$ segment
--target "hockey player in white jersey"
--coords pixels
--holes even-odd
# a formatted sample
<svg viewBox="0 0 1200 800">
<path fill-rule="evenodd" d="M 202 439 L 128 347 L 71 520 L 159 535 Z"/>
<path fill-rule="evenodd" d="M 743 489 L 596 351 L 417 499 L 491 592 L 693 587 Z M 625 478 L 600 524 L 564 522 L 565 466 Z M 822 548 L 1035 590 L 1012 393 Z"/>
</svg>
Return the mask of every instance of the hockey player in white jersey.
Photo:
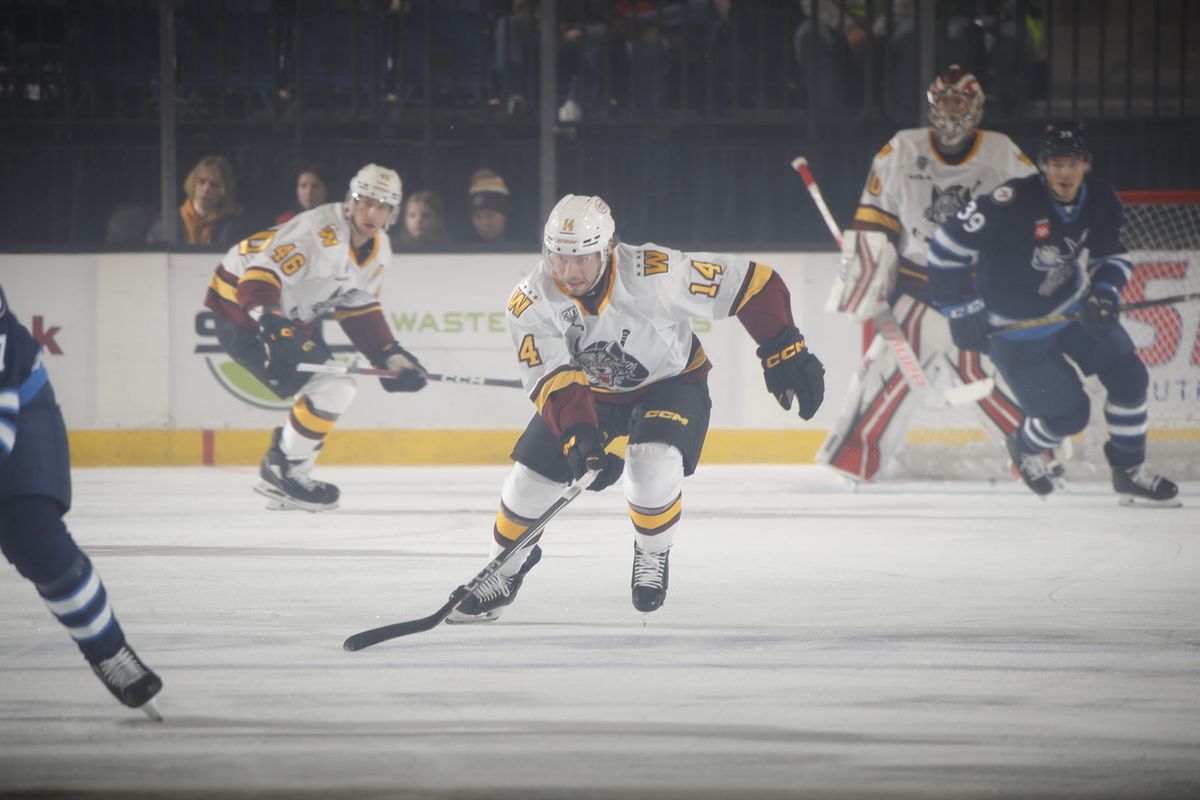
<svg viewBox="0 0 1200 800">
<path fill-rule="evenodd" d="M 561 495 L 565 483 L 595 475 L 588 488 L 598 492 L 624 476 L 624 493 L 634 529 L 634 554 L 631 586 L 633 606 L 644 613 L 662 606 L 668 586 L 668 556 L 681 514 L 683 479 L 695 471 L 708 427 L 711 403 L 706 376 L 712 367 L 692 329 L 691 318 L 720 319 L 736 315 L 759 347 L 767 388 L 786 410 L 795 402 L 802 419 L 812 418 L 824 396 L 824 368 L 793 323 L 789 292 L 777 272 L 743 257 L 713 253 L 686 253 L 653 244 L 639 246 L 619 243 L 610 209 L 600 197 L 565 195 L 553 209 L 544 228 L 543 257 L 532 273 L 517 286 L 509 299 L 506 317 L 523 383 L 537 411 L 511 453 L 515 464 L 504 482 L 493 533 L 494 555 L 507 548 Z M 536 538 L 463 602 L 447 621 L 460 622 L 494 619 L 511 603 L 525 576 L 542 556 Z M 605 448 L 615 437 L 628 436 L 625 461 Z"/>
<path fill-rule="evenodd" d="M 356 348 L 377 367 L 401 372 L 400 377 L 379 379 L 388 392 L 412 392 L 424 387 L 426 380 L 420 363 L 395 340 L 379 302 L 383 275 L 393 256 L 386 230 L 398 217 L 402 194 L 401 180 L 395 171 L 369 163 L 352 178 L 344 201 L 317 206 L 277 227 L 254 234 L 228 250 L 214 274 L 204 304 L 215 313 L 217 338 L 226 352 L 281 398 L 296 397 L 286 423 L 275 430 L 260 469 L 262 480 L 254 489 L 272 500 L 272 507 L 287 506 L 315 512 L 335 508 L 341 493 L 335 485 L 311 479 L 310 472 L 326 437 L 356 396 L 355 378 L 345 375 L 298 372 L 297 364 L 329 362 L 333 357 L 320 335 L 320 317 L 332 313 Z"/>
<path fill-rule="evenodd" d="M 1007 180 L 1036 173 L 1033 164 L 1005 134 L 979 129 L 985 99 L 981 86 L 973 75 L 954 65 L 932 82 L 927 94 L 931 127 L 901 130 L 875 155 L 851 229 L 845 232 L 841 267 L 826 307 L 864 323 L 889 305 L 926 370 L 947 372 L 966 384 L 986 377 L 977 352 L 960 352 L 953 344 L 944 318 L 928 311 L 927 244 L 939 225 L 973 198 L 988 193 Z M 910 416 L 920 402 L 904 381 L 894 354 L 880 335 L 876 335 L 852 380 L 839 419 L 815 458 L 851 480 L 865 482 L 875 478 L 902 445 Z M 1000 387 L 975 404 L 979 420 L 1001 449 L 1025 416 L 1015 401 Z"/>
</svg>

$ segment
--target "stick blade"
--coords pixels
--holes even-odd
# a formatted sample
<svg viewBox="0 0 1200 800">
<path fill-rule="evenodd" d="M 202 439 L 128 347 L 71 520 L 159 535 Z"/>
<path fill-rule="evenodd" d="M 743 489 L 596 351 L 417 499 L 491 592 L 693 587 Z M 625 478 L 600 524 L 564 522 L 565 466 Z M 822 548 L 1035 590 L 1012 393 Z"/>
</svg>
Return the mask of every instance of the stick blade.
<svg viewBox="0 0 1200 800">
<path fill-rule="evenodd" d="M 382 626 L 353 634 L 344 641 L 343 649 L 349 652 L 355 652 L 385 641 L 429 630 L 441 624 L 466 594 L 457 590 L 451 596 L 450 600 L 435 613 L 422 618 Z"/>
<path fill-rule="evenodd" d="M 995 387 L 995 382 L 993 378 L 987 377 L 980 380 L 967 383 L 945 390 L 942 394 L 946 402 L 952 406 L 963 405 L 976 402 L 991 394 Z"/>
</svg>

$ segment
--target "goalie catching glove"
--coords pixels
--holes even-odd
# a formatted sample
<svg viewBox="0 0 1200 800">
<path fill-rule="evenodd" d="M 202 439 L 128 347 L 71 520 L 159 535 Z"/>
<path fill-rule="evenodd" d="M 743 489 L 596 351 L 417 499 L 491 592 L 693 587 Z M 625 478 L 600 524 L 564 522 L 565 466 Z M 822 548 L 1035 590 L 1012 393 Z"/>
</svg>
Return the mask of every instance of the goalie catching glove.
<svg viewBox="0 0 1200 800">
<path fill-rule="evenodd" d="M 804 339 L 795 326 L 787 326 L 769 342 L 759 347 L 756 352 L 762 363 L 767 390 L 771 393 L 785 410 L 791 410 L 793 398 L 797 401 L 799 416 L 807 420 L 813 417 L 821 405 L 824 395 L 824 367 L 820 360 L 806 348 Z"/>
<path fill-rule="evenodd" d="M 843 245 L 839 269 L 826 305 L 826 310 L 845 314 L 853 320 L 859 322 L 868 320 L 888 307 L 888 298 L 895 285 L 898 263 L 897 251 L 885 233 L 877 231 L 860 231 L 850 230 L 843 233 Z"/>
<path fill-rule="evenodd" d="M 623 472 L 624 460 L 618 456 L 605 451 L 600 431 L 591 425 L 578 425 L 567 430 L 562 437 L 562 450 L 574 480 L 578 481 L 590 472 L 597 472 L 596 478 L 585 488 L 591 491 L 601 491 L 616 482 Z"/>
<path fill-rule="evenodd" d="M 396 342 L 390 342 L 371 361 L 377 368 L 402 373 L 396 377 L 380 377 L 380 383 L 386 392 L 415 392 L 425 387 L 427 382 L 424 369 L 415 357 Z"/>
<path fill-rule="evenodd" d="M 333 357 L 325 344 L 310 337 L 292 320 L 283 316 L 279 308 L 264 309 L 259 321 L 260 335 L 267 349 L 266 371 L 277 384 L 287 383 L 295 374 L 298 363 L 324 363 Z"/>
</svg>

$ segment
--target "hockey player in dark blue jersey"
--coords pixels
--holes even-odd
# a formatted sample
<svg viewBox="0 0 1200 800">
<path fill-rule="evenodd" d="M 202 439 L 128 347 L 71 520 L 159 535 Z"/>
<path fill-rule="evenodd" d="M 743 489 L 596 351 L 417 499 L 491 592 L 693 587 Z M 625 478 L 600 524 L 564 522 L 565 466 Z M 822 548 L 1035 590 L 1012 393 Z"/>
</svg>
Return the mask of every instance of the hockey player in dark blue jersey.
<svg viewBox="0 0 1200 800">
<path fill-rule="evenodd" d="M 21 574 L 32 582 L 52 613 L 67 630 L 98 677 L 119 701 L 132 708 L 142 708 L 151 718 L 160 719 L 152 700 L 163 684 L 128 645 L 107 598 L 106 590 L 89 558 L 77 545 L 61 519 L 72 503 L 67 437 L 64 422 L 45 368 L 40 345 L 12 313 L 0 287 L 0 549 Z"/>
<path fill-rule="evenodd" d="M 1027 486 L 1040 496 L 1051 493 L 1055 486 L 1041 453 L 1087 427 L 1091 406 L 1075 366 L 1086 375 L 1096 374 L 1108 394 L 1104 410 L 1110 436 L 1103 449 L 1111 467 L 1113 486 L 1124 505 L 1179 506 L 1177 485 L 1145 468 L 1148 374 L 1118 316 L 1119 295 L 1131 275 L 1131 265 L 1120 237 L 1123 209 L 1112 187 L 1090 174 L 1091 154 L 1082 132 L 1076 126 L 1049 127 L 1038 152 L 1039 175 L 1012 180 L 966 206 L 941 226 L 929 244 L 930 289 L 935 306 L 949 318 L 953 339 L 961 349 L 987 352 L 1029 415 L 1007 445 L 1013 462 Z M 1080 312 L 1080 320 L 991 335 L 991 327 L 1049 315 Z"/>
</svg>

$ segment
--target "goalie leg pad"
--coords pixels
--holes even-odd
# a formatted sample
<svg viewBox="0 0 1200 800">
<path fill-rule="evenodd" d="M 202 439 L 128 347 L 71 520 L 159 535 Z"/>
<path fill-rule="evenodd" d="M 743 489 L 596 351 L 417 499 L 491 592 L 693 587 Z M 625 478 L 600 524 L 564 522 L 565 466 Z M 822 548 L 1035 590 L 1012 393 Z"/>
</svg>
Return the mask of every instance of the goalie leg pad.
<svg viewBox="0 0 1200 800">
<path fill-rule="evenodd" d="M 894 356 L 880 336 L 876 338 L 849 386 L 841 415 L 817 454 L 816 461 L 827 466 L 853 481 L 868 482 L 874 479 L 902 446 L 910 417 L 916 407 L 910 390 L 896 366 Z"/>
<path fill-rule="evenodd" d="M 898 265 L 898 255 L 887 235 L 879 231 L 858 231 L 850 230 L 843 233 L 843 247 L 839 269 L 826 305 L 826 310 L 845 314 L 855 321 L 866 321 L 888 306 L 886 301 L 894 287 Z"/>
<path fill-rule="evenodd" d="M 626 452 L 626 469 L 623 483 L 638 546 L 645 552 L 663 552 L 670 548 L 681 512 L 684 474 L 682 451 L 672 445 L 660 442 L 641 442 L 629 445 Z"/>
</svg>

